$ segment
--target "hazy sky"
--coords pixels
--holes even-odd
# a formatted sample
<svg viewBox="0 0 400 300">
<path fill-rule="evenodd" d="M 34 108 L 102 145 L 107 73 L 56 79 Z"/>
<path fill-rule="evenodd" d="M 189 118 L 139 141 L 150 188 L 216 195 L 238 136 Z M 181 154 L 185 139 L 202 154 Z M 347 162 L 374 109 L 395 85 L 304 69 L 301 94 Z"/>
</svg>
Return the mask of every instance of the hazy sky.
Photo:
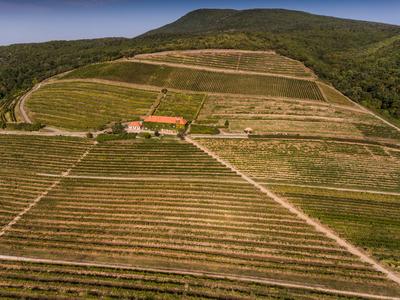
<svg viewBox="0 0 400 300">
<path fill-rule="evenodd" d="M 199 8 L 233 8 L 237 9 L 256 8 L 283 8 L 301 10 L 319 14 L 364 20 L 369 20 L 400 25 L 400 0 L 266 0 L 262 1 L 256 0 L 227 1 L 221 0 L 206 1 L 198 0 L 144 0 L 15 0 L 0 0 L 0 45 L 25 42 L 36 42 L 60 39 L 75 39 L 116 36 L 133 37 L 147 31 L 171 22 L 190 11 Z"/>
</svg>

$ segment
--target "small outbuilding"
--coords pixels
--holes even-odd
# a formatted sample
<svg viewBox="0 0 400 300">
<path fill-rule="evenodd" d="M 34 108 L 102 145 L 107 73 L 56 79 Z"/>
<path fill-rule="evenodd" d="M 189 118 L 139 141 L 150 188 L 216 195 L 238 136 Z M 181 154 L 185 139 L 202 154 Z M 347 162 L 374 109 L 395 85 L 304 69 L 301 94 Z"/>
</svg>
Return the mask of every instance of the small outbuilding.
<svg viewBox="0 0 400 300">
<path fill-rule="evenodd" d="M 253 129 L 248 127 L 249 128 L 244 129 L 244 132 L 247 134 L 252 134 L 253 133 Z"/>
</svg>

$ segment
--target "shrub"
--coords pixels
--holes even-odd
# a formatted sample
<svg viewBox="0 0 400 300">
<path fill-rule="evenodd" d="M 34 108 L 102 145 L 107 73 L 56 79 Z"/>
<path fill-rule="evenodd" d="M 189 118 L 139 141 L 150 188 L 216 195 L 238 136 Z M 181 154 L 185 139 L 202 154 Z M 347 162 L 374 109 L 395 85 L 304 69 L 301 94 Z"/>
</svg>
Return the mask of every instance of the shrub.
<svg viewBox="0 0 400 300">
<path fill-rule="evenodd" d="M 4 121 L 0 120 L 0 129 L 4 129 L 8 126 L 7 125 Z"/>
<path fill-rule="evenodd" d="M 92 139 L 93 138 L 93 134 L 90 132 L 89 131 L 86 135 L 87 138 Z"/>
<path fill-rule="evenodd" d="M 31 131 L 38 131 L 44 127 L 45 127 L 43 124 L 36 122 L 32 124 L 30 123 L 7 123 L 7 128 L 12 130 Z"/>
<path fill-rule="evenodd" d="M 226 128 L 229 128 L 229 120 L 226 120 L 224 124 L 225 129 Z"/>
<path fill-rule="evenodd" d="M 112 133 L 115 134 L 121 134 L 125 133 L 125 127 L 120 123 L 115 123 L 112 127 Z"/>
<path fill-rule="evenodd" d="M 136 133 L 128 133 L 124 132 L 126 133 L 116 134 L 99 134 L 96 139 L 99 142 L 104 142 L 118 140 L 128 140 L 135 139 L 137 135 Z"/>
<path fill-rule="evenodd" d="M 196 124 L 192 124 L 191 126 L 190 133 L 193 134 L 219 134 L 220 132 L 218 128 L 213 126 L 202 125 Z"/>
<path fill-rule="evenodd" d="M 139 136 L 146 139 L 150 139 L 151 138 L 151 134 L 147 132 L 143 132 L 139 133 Z"/>
</svg>

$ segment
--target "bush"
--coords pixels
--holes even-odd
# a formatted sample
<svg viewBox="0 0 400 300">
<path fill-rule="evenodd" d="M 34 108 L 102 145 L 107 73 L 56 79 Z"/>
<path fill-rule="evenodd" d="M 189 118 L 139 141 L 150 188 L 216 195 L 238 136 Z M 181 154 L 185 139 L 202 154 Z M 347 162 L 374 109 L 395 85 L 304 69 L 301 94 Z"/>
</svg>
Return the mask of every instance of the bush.
<svg viewBox="0 0 400 300">
<path fill-rule="evenodd" d="M 146 132 L 141 132 L 140 134 L 139 132 L 139 137 L 145 138 L 146 139 L 150 139 L 152 137 L 150 133 Z"/>
<path fill-rule="evenodd" d="M 167 94 L 168 92 L 169 91 L 165 88 L 164 88 L 160 91 L 164 94 Z"/>
<path fill-rule="evenodd" d="M 96 139 L 99 142 L 104 142 L 118 140 L 131 140 L 136 138 L 137 134 L 135 133 L 123 133 L 119 134 L 99 134 Z"/>
<path fill-rule="evenodd" d="M 93 138 L 93 134 L 90 132 L 89 131 L 86 135 L 87 138 L 92 139 Z"/>
<path fill-rule="evenodd" d="M 159 131 L 155 131 L 154 134 L 156 137 L 159 137 L 160 135 Z"/>
<path fill-rule="evenodd" d="M 7 126 L 7 124 L 3 121 L 0 120 L 0 129 L 5 129 Z"/>
<path fill-rule="evenodd" d="M 7 123 L 7 129 L 13 130 L 30 131 L 38 131 L 44 127 L 45 127 L 43 124 L 36 122 L 32 124 L 28 123 Z"/>
<path fill-rule="evenodd" d="M 220 132 L 218 128 L 213 126 L 202 125 L 196 124 L 192 124 L 191 126 L 190 133 L 193 134 L 219 134 Z"/>
<path fill-rule="evenodd" d="M 112 133 L 115 134 L 122 134 L 126 132 L 125 129 L 125 127 L 120 123 L 115 123 L 112 127 Z"/>
<path fill-rule="evenodd" d="M 224 124 L 225 129 L 226 128 L 229 128 L 229 120 L 226 120 Z"/>
</svg>

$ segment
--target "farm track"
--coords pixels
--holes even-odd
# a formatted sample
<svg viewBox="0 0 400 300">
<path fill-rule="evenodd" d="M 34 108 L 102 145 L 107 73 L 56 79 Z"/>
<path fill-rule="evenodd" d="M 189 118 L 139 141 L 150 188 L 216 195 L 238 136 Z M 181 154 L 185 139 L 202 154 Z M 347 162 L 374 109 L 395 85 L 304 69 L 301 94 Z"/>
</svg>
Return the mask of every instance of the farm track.
<svg viewBox="0 0 400 300">
<path fill-rule="evenodd" d="M 271 183 L 266 182 L 262 184 L 267 186 L 270 185 L 275 186 L 273 185 L 281 186 L 300 187 L 305 188 L 320 189 L 338 191 L 348 192 L 365 193 L 375 194 L 388 195 L 400 196 L 400 193 L 394 192 L 379 191 L 375 190 L 360 189 L 340 188 L 327 186 L 307 185 L 297 184 L 281 183 L 277 183 L 269 182 Z"/>
<path fill-rule="evenodd" d="M 396 300 L 400 299 L 400 298 L 364 293 L 354 292 L 325 288 L 317 286 L 286 282 L 279 280 L 267 279 L 259 277 L 247 276 L 232 275 L 209 272 L 197 272 L 189 270 L 169 268 L 152 268 L 134 267 L 125 265 L 113 264 L 107 264 L 87 262 L 81 262 L 60 260 L 44 259 L 30 258 L 28 257 L 0 255 L 0 260 L 10 261 L 60 265 L 73 266 L 94 267 L 103 268 L 120 269 L 138 271 L 151 272 L 180 275 L 186 275 L 200 277 L 207 277 L 211 279 L 226 279 L 234 281 L 238 281 L 248 283 L 254 283 L 277 286 L 287 288 L 293 288 L 339 295 L 353 297 L 359 297 L 369 299 Z"/>
<path fill-rule="evenodd" d="M 215 72 L 229 74 L 255 75 L 279 77 L 293 79 L 298 79 L 310 81 L 315 81 L 316 79 L 315 77 L 305 76 L 295 76 L 279 74 L 280 73 L 250 71 L 240 70 L 228 69 L 212 67 L 208 67 L 196 65 L 184 64 L 168 62 L 161 62 L 143 59 L 144 58 L 134 58 L 131 59 L 118 60 L 118 62 L 138 62 L 153 65 L 165 66 L 178 67 L 198 70 Z"/>
<path fill-rule="evenodd" d="M 391 280 L 400 285 L 400 276 L 390 269 L 376 261 L 376 260 L 364 253 L 356 247 L 343 239 L 330 229 L 327 227 L 309 217 L 285 199 L 278 196 L 267 188 L 256 182 L 251 178 L 240 171 L 235 167 L 222 159 L 217 155 L 205 147 L 190 138 L 186 137 L 185 140 L 203 151 L 240 176 L 259 190 L 267 195 L 276 202 L 293 213 L 308 224 L 314 227 L 317 231 L 322 233 L 328 238 L 337 242 L 342 247 L 348 250 L 349 252 L 358 257 L 364 262 L 372 266 L 376 270 L 386 275 Z"/>
<path fill-rule="evenodd" d="M 61 177 L 55 181 L 46 189 L 35 199 L 22 211 L 17 215 L 7 224 L 0 230 L 0 237 L 1 237 L 7 233 L 24 215 L 28 213 L 44 198 L 54 189 L 60 184 L 63 177 L 67 177 L 71 172 L 74 167 L 88 155 L 90 151 L 95 145 L 96 144 L 92 144 L 78 159 L 78 160 L 71 165 L 66 171 L 62 173 Z"/>
</svg>

